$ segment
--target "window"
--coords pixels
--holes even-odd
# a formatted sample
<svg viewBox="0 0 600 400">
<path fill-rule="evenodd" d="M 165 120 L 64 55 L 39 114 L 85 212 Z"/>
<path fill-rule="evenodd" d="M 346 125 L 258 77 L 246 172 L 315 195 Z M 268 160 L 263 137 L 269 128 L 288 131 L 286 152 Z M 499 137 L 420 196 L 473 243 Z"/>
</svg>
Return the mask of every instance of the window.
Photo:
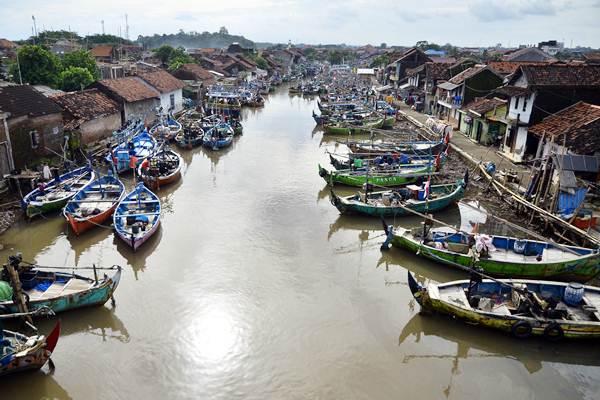
<svg viewBox="0 0 600 400">
<path fill-rule="evenodd" d="M 176 95 L 172 94 L 170 96 L 170 106 L 173 110 L 175 107 L 175 96 Z"/>
<path fill-rule="evenodd" d="M 515 106 L 515 110 L 518 110 L 519 106 L 519 103 L 520 97 L 517 97 L 516 100 Z"/>
<path fill-rule="evenodd" d="M 31 143 L 31 147 L 34 149 L 38 147 L 39 143 L 39 133 L 35 130 L 29 132 Z"/>
<path fill-rule="evenodd" d="M 527 107 L 527 97 L 524 97 L 523 108 L 522 106 L 522 111 L 525 112 Z"/>
</svg>

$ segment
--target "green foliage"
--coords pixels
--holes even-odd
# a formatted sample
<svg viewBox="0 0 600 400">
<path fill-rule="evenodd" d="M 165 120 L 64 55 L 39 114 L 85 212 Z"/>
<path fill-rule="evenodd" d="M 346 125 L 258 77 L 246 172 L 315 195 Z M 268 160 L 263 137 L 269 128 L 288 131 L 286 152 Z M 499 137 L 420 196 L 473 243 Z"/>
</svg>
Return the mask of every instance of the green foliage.
<svg viewBox="0 0 600 400">
<path fill-rule="evenodd" d="M 331 64 L 339 64 L 353 60 L 356 58 L 356 54 L 349 50 L 336 49 L 334 50 L 330 50 L 328 54 L 328 59 Z"/>
<path fill-rule="evenodd" d="M 182 64 L 189 63 L 193 62 L 193 59 L 186 53 L 184 48 L 182 47 L 173 48 L 172 46 L 168 45 L 165 45 L 153 50 L 154 55 L 159 59 L 160 59 L 163 65 L 168 65 L 169 69 L 173 70 L 179 68 Z"/>
<path fill-rule="evenodd" d="M 317 55 L 316 54 L 316 50 L 313 48 L 308 48 L 304 50 L 304 53 L 307 59 L 313 61 L 311 60 L 315 60 Z"/>
<path fill-rule="evenodd" d="M 249 57 L 258 67 L 259 68 L 263 70 L 267 70 L 269 69 L 269 65 L 265 59 L 260 55 L 257 53 L 253 53 L 249 55 Z"/>
<path fill-rule="evenodd" d="M 42 44 L 53 43 L 59 40 L 64 39 L 69 39 L 79 41 L 82 39 L 77 33 L 63 30 L 50 31 L 46 30 L 38 33 L 37 37 L 30 37 L 26 42 L 31 44 L 35 43 L 38 44 Z"/>
<path fill-rule="evenodd" d="M 65 70 L 71 67 L 79 67 L 87 69 L 92 75 L 95 80 L 99 78 L 99 72 L 96 66 L 95 60 L 90 51 L 82 50 L 78 50 L 70 53 L 65 54 L 62 63 Z"/>
<path fill-rule="evenodd" d="M 201 33 L 197 32 L 185 32 L 181 30 L 177 33 L 173 34 L 155 34 L 152 36 L 138 36 L 137 42 L 146 48 L 153 49 L 159 48 L 163 45 L 178 46 L 182 46 L 188 48 L 202 48 L 207 47 L 224 48 L 237 41 L 242 47 L 249 48 L 255 48 L 254 43 L 242 36 L 216 32 L 212 33 L 206 31 Z"/>
<path fill-rule="evenodd" d="M 66 69 L 60 73 L 59 77 L 60 83 L 60 88 L 65 91 L 74 91 L 81 90 L 89 85 L 94 82 L 94 78 L 90 71 L 86 68 L 78 67 L 71 66 Z"/>
<path fill-rule="evenodd" d="M 23 83 L 48 85 L 54 87 L 58 84 L 58 75 L 61 69 L 61 64 L 59 59 L 52 53 L 37 45 L 24 45 L 18 51 L 18 55 L 19 65 L 15 62 L 10 66 L 10 73 L 14 82 L 19 82 L 19 66 Z"/>
<path fill-rule="evenodd" d="M 219 34 L 224 35 L 229 35 L 229 33 L 227 29 L 224 26 L 219 29 Z"/>
<path fill-rule="evenodd" d="M 118 36 L 107 34 L 95 34 L 84 37 L 82 41 L 89 45 L 96 44 L 133 44 L 133 42 L 129 40 L 122 38 Z"/>
<path fill-rule="evenodd" d="M 389 55 L 385 54 L 381 54 L 381 55 L 376 56 L 373 60 L 370 65 L 371 68 L 382 67 L 383 67 L 387 66 L 390 62 L 391 61 Z"/>
</svg>

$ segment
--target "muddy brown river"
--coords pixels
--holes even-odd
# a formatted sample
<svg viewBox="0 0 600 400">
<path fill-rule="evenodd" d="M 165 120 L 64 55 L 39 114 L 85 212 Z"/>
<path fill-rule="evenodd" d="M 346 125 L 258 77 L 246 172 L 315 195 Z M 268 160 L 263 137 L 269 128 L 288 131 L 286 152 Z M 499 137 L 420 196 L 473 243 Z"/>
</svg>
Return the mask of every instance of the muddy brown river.
<svg viewBox="0 0 600 400">
<path fill-rule="evenodd" d="M 57 369 L 6 377 L 0 381 L 0 399 L 401 399 L 600 399 L 600 345 L 589 343 L 551 343 L 541 340 L 519 341 L 508 336 L 440 317 L 421 316 L 406 284 L 406 268 L 416 273 L 420 281 L 447 281 L 466 277 L 462 274 L 395 249 L 383 254 L 379 248 L 383 239 L 379 220 L 341 216 L 329 201 L 329 190 L 317 171 L 317 163 L 328 163 L 322 134 L 314 129 L 311 111 L 316 108 L 315 100 L 289 95 L 283 88 L 270 96 L 264 109 L 243 111 L 244 135 L 236 139 L 232 147 L 220 153 L 180 150 L 185 162 L 183 180 L 159 193 L 165 210 L 160 231 L 135 254 L 116 238 L 112 230 L 98 228 L 77 238 L 68 233 L 65 221 L 58 216 L 19 224 L 0 237 L 3 260 L 13 251 L 22 251 L 25 259 L 44 265 L 63 266 L 122 265 L 125 271 L 115 296 L 116 304 L 61 314 L 63 333 L 52 357 Z M 449 209 L 440 218 L 455 222 L 459 212 Z M 40 330 L 46 334 L 54 322 L 39 321 Z M 401 224 L 418 224 L 417 219 L 407 218 Z"/>
</svg>

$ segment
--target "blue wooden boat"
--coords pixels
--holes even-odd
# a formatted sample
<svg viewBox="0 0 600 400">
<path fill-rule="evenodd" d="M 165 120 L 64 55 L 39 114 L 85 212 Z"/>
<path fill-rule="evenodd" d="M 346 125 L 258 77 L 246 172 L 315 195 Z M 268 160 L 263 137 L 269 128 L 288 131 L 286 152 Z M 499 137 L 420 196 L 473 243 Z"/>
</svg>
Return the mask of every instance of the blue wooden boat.
<svg viewBox="0 0 600 400">
<path fill-rule="evenodd" d="M 46 306 L 56 313 L 72 310 L 84 307 L 104 305 L 111 297 L 119 284 L 122 268 L 116 265 L 108 269 L 116 270 L 113 276 L 105 275 L 98 279 L 91 278 L 79 275 L 72 272 L 65 272 L 41 269 L 33 265 L 21 265 L 22 259 L 19 255 L 8 258 L 19 275 L 19 279 L 27 302 L 29 311 L 35 311 Z M 20 312 L 17 304 L 11 299 L 0 301 L 0 314 L 9 316 Z"/>
<path fill-rule="evenodd" d="M 153 126 L 150 130 L 150 134 L 157 139 L 160 139 L 164 141 L 171 141 L 176 137 L 178 133 L 182 131 L 182 124 L 176 120 L 170 113 L 166 115 L 161 115 L 158 123 Z"/>
<path fill-rule="evenodd" d="M 227 123 L 221 122 L 205 133 L 203 140 L 203 145 L 213 150 L 218 150 L 230 146 L 232 143 L 234 135 L 234 131 L 232 127 Z"/>
<path fill-rule="evenodd" d="M 90 166 L 85 166 L 68 172 L 46 183 L 41 183 L 38 187 L 27 194 L 21 201 L 21 207 L 25 213 L 29 218 L 49 212 L 59 210 L 64 207 L 69 200 L 79 191 L 93 180 L 95 175 Z"/>
<path fill-rule="evenodd" d="M 67 204 L 63 210 L 63 214 L 77 236 L 86 231 L 104 223 L 113 213 L 117 205 L 125 193 L 125 186 L 118 178 L 112 175 L 105 175 L 93 181 L 80 190 Z"/>
<path fill-rule="evenodd" d="M 113 217 L 113 224 L 118 236 L 130 246 L 135 251 L 153 235 L 157 230 L 160 224 L 161 206 L 159 198 L 141 182 L 118 204 Z"/>
<path fill-rule="evenodd" d="M 117 173 L 121 173 L 137 168 L 142 161 L 153 153 L 157 144 L 153 137 L 145 130 L 139 134 L 124 142 L 118 145 L 106 156 L 106 160 L 115 166 Z M 132 156 L 135 156 L 137 160 L 134 167 L 131 164 L 131 160 Z"/>
</svg>

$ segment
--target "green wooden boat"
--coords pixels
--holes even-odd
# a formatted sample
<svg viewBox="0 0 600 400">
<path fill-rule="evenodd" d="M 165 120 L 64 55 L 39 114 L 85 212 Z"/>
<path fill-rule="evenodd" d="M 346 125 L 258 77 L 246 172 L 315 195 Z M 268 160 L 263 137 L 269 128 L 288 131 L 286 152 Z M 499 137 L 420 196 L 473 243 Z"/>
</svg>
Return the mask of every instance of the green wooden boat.
<svg viewBox="0 0 600 400">
<path fill-rule="evenodd" d="M 393 128 L 395 121 L 395 117 L 393 116 L 388 116 L 385 116 L 383 124 L 382 123 L 382 128 L 386 129 L 390 129 Z"/>
<path fill-rule="evenodd" d="M 563 339 L 600 339 L 600 289 L 592 286 L 535 280 L 519 280 L 511 279 L 503 280 L 481 279 L 462 280 L 440 284 L 431 283 L 420 285 L 412 274 L 408 271 L 408 285 L 415 299 L 424 311 L 448 315 L 466 322 L 471 326 L 480 326 L 510 333 L 517 338 L 524 339 L 533 336 L 542 336 L 551 341 L 557 341 Z"/>
<path fill-rule="evenodd" d="M 541 279 L 575 282 L 587 282 L 600 273 L 600 250 L 573 246 L 560 246 L 546 242 L 491 235 L 471 235 L 445 227 L 432 229 L 427 232 L 424 239 L 420 227 L 414 232 L 404 228 L 386 226 L 387 238 L 381 249 L 387 249 L 390 243 L 395 247 L 402 248 L 443 264 L 456 267 L 460 269 L 479 267 L 487 274 L 497 277 L 508 278 Z"/>
<path fill-rule="evenodd" d="M 324 130 L 326 134 L 340 135 L 349 134 L 355 134 L 368 133 L 368 129 L 381 129 L 383 126 L 385 118 L 381 117 L 377 118 L 363 121 L 362 124 L 348 123 L 324 124 Z"/>
<path fill-rule="evenodd" d="M 368 182 L 373 185 L 388 187 L 403 186 L 417 181 L 436 172 L 435 164 L 431 163 L 426 165 L 412 164 L 401 165 L 397 168 L 392 169 L 388 171 L 379 171 L 370 167 L 367 173 L 367 169 L 328 171 L 319 164 L 319 175 L 327 182 L 331 184 L 341 184 L 349 186 L 361 187 Z"/>
<path fill-rule="evenodd" d="M 421 213 L 434 212 L 444 209 L 463 197 L 468 181 L 464 179 L 452 184 L 431 185 L 430 190 L 429 199 L 419 199 L 423 190 L 419 190 L 417 193 L 409 188 L 405 188 L 394 190 L 372 192 L 367 195 L 361 193 L 351 196 L 343 197 L 339 197 L 332 190 L 331 197 L 331 203 L 343 214 L 359 214 L 378 217 L 389 217 L 413 215 L 407 208 Z"/>
</svg>

